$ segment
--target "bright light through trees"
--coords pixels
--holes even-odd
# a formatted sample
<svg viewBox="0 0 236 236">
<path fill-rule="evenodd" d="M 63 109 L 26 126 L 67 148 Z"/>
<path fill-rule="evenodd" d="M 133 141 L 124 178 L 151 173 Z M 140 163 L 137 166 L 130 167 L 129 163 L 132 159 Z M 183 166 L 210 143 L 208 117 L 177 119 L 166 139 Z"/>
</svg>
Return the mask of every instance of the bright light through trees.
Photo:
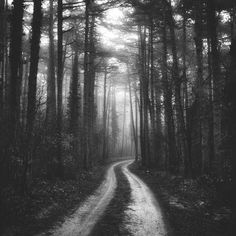
<svg viewBox="0 0 236 236">
<path fill-rule="evenodd" d="M 98 31 L 100 35 L 101 39 L 101 41 L 104 47 L 109 47 L 113 50 L 125 49 L 127 43 L 135 44 L 138 38 L 136 33 L 130 32 L 125 29 L 125 20 L 128 16 L 126 15 L 132 12 L 132 8 L 124 9 L 126 8 L 113 8 L 111 9 L 110 9 L 105 12 L 103 20 L 102 20 L 101 24 L 98 24 Z"/>
</svg>

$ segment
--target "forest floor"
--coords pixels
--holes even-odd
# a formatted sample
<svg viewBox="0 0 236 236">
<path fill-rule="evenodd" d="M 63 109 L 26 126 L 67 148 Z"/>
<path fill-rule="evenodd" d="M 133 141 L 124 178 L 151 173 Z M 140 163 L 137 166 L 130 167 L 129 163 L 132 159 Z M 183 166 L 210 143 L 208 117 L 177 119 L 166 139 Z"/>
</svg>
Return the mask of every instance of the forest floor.
<svg viewBox="0 0 236 236">
<path fill-rule="evenodd" d="M 153 170 L 145 171 L 141 168 L 139 163 L 134 163 L 128 168 L 147 184 L 154 194 L 160 205 L 161 211 L 164 217 L 164 222 L 167 228 L 168 236 L 229 236 L 229 225 L 231 214 L 228 195 L 219 196 L 214 185 L 206 186 L 199 180 L 192 180 L 177 176 L 171 176 L 164 173 Z M 7 236 L 31 236 L 42 232 L 46 232 L 56 223 L 63 223 L 66 215 L 72 215 L 83 201 L 97 189 L 104 179 L 106 171 L 110 165 L 109 164 L 103 167 L 96 167 L 93 171 L 84 173 L 81 180 L 53 181 L 37 180 L 32 186 L 31 194 L 26 197 L 19 196 L 13 192 L 13 189 L 7 189 L 2 197 L 1 207 L 1 218 L 0 220 L 3 231 L 0 231 L 0 235 Z M 113 197 L 102 216 L 97 222 L 90 235 L 95 236 L 106 236 L 131 235 L 127 227 L 127 213 L 132 215 L 137 209 L 132 207 L 134 200 L 135 189 L 139 189 L 139 193 L 144 193 L 146 188 L 142 190 L 141 186 L 135 186 L 135 182 L 131 185 L 132 179 L 137 183 L 142 183 L 129 172 L 117 165 L 115 169 L 117 184 Z M 143 204 L 139 205 L 144 210 Z M 139 195 L 135 195 L 136 200 Z"/>
<path fill-rule="evenodd" d="M 15 193 L 14 188 L 5 189 L 1 197 L 0 216 L 0 235 L 5 236 L 32 236 L 48 229 L 57 222 L 63 221 L 65 215 L 69 215 L 73 213 L 80 203 L 83 201 L 98 188 L 104 178 L 108 165 L 104 167 L 95 167 L 92 171 L 83 173 L 80 180 L 58 180 L 50 181 L 39 179 L 32 183 L 32 187 L 29 195 L 23 197 Z"/>
<path fill-rule="evenodd" d="M 201 183 L 200 180 L 188 180 L 181 177 L 167 175 L 161 172 L 152 170 L 150 171 L 145 171 L 140 167 L 139 163 L 135 163 L 130 166 L 130 170 L 142 179 L 151 189 L 154 193 L 160 204 L 166 220 L 171 229 L 170 231 L 170 235 L 179 236 L 230 236 L 230 221 L 232 213 L 230 209 L 229 198 L 226 193 L 218 194 L 214 185 L 208 186 Z"/>
</svg>

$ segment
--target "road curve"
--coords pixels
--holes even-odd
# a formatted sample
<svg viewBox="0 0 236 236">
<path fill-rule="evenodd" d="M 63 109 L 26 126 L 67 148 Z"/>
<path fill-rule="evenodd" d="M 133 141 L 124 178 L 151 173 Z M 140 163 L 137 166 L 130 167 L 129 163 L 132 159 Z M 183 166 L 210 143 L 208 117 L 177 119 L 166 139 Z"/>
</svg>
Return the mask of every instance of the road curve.
<svg viewBox="0 0 236 236">
<path fill-rule="evenodd" d="M 125 175 L 130 183 L 131 191 L 131 201 L 125 213 L 124 226 L 129 233 L 134 236 L 167 236 L 167 230 L 163 218 L 160 207 L 153 194 L 146 184 L 139 178 L 128 170 L 128 166 L 133 162 L 129 161 L 122 165 L 122 170 Z"/>
<path fill-rule="evenodd" d="M 143 181 L 129 171 L 128 167 L 133 161 L 122 161 L 112 164 L 107 171 L 105 178 L 100 187 L 96 190 L 94 194 L 87 198 L 76 211 L 61 224 L 48 231 L 38 235 L 39 236 L 53 235 L 54 236 L 88 236 L 97 222 L 102 216 L 108 205 L 111 201 L 114 195 L 115 190 L 117 186 L 117 182 L 114 168 L 119 166 L 129 182 L 131 190 L 131 199 L 126 199 L 129 203 L 127 209 L 124 213 L 125 216 L 122 227 L 128 231 L 130 235 L 137 236 L 167 236 L 166 229 L 162 216 L 160 208 L 156 200 L 151 191 Z"/>
<path fill-rule="evenodd" d="M 92 195 L 84 202 L 81 205 L 75 212 L 72 216 L 66 218 L 63 224 L 58 226 L 46 233 L 40 234 L 39 236 L 49 235 L 58 236 L 87 236 L 91 231 L 98 220 L 102 215 L 113 197 L 117 184 L 114 168 L 125 161 L 121 161 L 110 166 L 103 182 L 93 195 Z"/>
</svg>

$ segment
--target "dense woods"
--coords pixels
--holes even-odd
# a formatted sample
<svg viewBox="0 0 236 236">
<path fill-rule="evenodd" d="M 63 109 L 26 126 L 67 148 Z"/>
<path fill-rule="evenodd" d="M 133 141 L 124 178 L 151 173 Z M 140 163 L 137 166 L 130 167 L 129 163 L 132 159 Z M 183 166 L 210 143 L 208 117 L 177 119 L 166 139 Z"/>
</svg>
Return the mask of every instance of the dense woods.
<svg viewBox="0 0 236 236">
<path fill-rule="evenodd" d="M 140 160 L 143 168 L 147 170 L 153 168 L 175 175 L 181 175 L 187 178 L 209 178 L 222 183 L 230 190 L 235 165 L 236 115 L 236 2 L 232 0 L 172 0 L 125 0 L 121 1 L 113 0 L 102 1 L 94 0 L 79 1 L 55 0 L 14 1 L 1 0 L 0 5 L 0 195 L 12 187 L 17 194 L 26 195 L 30 194 L 32 184 L 39 178 L 48 180 L 78 178 L 84 171 L 88 171 L 100 164 L 105 164 L 109 157 L 134 156 L 136 161 Z M 132 39 L 122 38 L 123 47 L 108 46 L 101 41 L 107 36 L 98 30 L 102 27 L 113 27 L 125 35 L 132 34 Z M 121 8 L 125 15 L 120 24 L 105 22 L 106 11 L 117 7 Z M 122 107 L 119 103 L 119 96 L 123 97 Z"/>
<path fill-rule="evenodd" d="M 135 7 L 134 16 L 138 25 L 139 39 L 139 56 L 138 63 L 140 87 L 140 130 L 141 154 L 144 165 L 151 166 L 156 163 L 159 168 L 163 168 L 175 173 L 181 173 L 187 176 L 198 176 L 202 174 L 213 174 L 226 177 L 231 171 L 232 164 L 230 142 L 231 136 L 227 130 L 225 120 L 229 113 L 227 112 L 229 103 L 225 100 L 227 93 L 227 83 L 229 79 L 231 55 L 230 51 L 233 33 L 234 9 L 233 2 L 221 3 L 214 1 L 181 1 L 174 4 L 167 1 L 151 1 L 139 4 L 134 1 Z M 155 148 L 159 148 L 155 152 L 151 152 Z"/>
</svg>

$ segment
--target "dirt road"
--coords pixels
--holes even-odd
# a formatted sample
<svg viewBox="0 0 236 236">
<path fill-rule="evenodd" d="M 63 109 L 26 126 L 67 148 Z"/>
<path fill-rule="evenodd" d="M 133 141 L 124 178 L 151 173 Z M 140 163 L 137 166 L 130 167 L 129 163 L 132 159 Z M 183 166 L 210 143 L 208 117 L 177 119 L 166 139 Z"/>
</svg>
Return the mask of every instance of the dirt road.
<svg viewBox="0 0 236 236">
<path fill-rule="evenodd" d="M 122 169 L 130 184 L 131 190 L 131 200 L 128 206 L 128 209 L 125 213 L 124 227 L 129 231 L 131 235 L 140 236 L 148 235 L 153 236 L 158 236 L 167 235 L 166 229 L 162 215 L 160 207 L 153 194 L 146 184 L 138 177 L 129 171 L 128 166 L 132 162 L 129 162 L 122 165 Z"/>
<path fill-rule="evenodd" d="M 87 199 L 75 212 L 72 216 L 66 218 L 63 224 L 57 226 L 48 232 L 41 234 L 40 236 L 48 235 L 59 236 L 86 236 L 90 234 L 95 225 L 102 216 L 112 199 L 114 195 L 117 185 L 117 181 L 115 172 L 115 168 L 120 168 L 130 184 L 131 194 L 131 199 L 127 199 L 128 203 L 128 207 L 124 214 L 124 219 L 122 222 L 124 228 L 128 231 L 130 235 L 139 236 L 158 236 L 167 235 L 160 208 L 150 189 L 147 187 L 143 181 L 129 171 L 128 166 L 133 162 L 129 160 L 127 161 L 121 161 L 111 165 L 107 172 L 106 176 L 103 182 L 96 192 Z"/>
</svg>

